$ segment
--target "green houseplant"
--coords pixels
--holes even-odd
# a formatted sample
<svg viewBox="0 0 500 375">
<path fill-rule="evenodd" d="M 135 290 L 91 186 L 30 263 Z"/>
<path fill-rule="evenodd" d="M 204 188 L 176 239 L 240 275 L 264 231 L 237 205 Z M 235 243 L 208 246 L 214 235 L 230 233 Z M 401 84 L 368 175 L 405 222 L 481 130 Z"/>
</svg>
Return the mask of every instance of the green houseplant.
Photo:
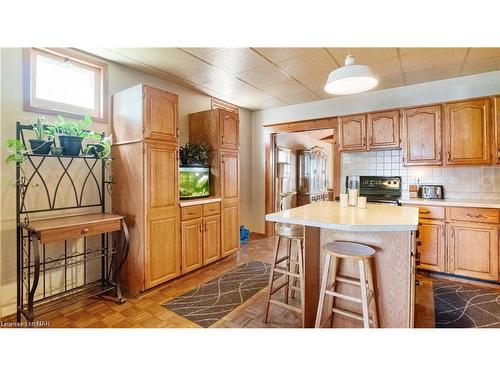
<svg viewBox="0 0 500 375">
<path fill-rule="evenodd" d="M 58 134 L 60 146 L 63 147 L 63 155 L 72 156 L 79 156 L 83 139 L 87 137 L 90 133 L 89 129 L 92 124 L 92 120 L 89 116 L 85 116 L 83 120 L 67 120 L 59 115 L 54 123 L 50 128 L 50 131 L 54 131 Z"/>
<path fill-rule="evenodd" d="M 39 115 L 38 114 L 36 122 L 33 126 L 33 131 L 35 135 L 36 139 L 30 139 L 29 141 L 33 154 L 43 154 L 45 155 L 49 153 L 52 146 L 54 142 L 53 139 L 55 136 L 54 132 L 48 128 L 48 123 L 45 123 L 45 118 Z M 48 139 L 44 139 L 46 134 L 48 137 Z"/>
<path fill-rule="evenodd" d="M 111 151 L 112 137 L 111 135 L 109 136 L 102 137 L 102 135 L 98 133 L 94 132 L 90 132 L 88 137 L 95 141 L 86 145 L 85 151 L 85 155 L 91 155 L 103 159 L 109 157 Z"/>
<path fill-rule="evenodd" d="M 208 147 L 204 144 L 188 143 L 184 146 L 179 148 L 181 166 L 199 166 L 204 167 L 208 166 Z"/>
<path fill-rule="evenodd" d="M 28 151 L 27 151 L 26 147 L 22 141 L 15 139 L 12 138 L 7 140 L 7 147 L 9 154 L 10 155 L 6 158 L 6 162 L 9 163 L 13 162 L 17 162 L 21 163 L 26 160 L 27 156 L 26 155 Z"/>
</svg>

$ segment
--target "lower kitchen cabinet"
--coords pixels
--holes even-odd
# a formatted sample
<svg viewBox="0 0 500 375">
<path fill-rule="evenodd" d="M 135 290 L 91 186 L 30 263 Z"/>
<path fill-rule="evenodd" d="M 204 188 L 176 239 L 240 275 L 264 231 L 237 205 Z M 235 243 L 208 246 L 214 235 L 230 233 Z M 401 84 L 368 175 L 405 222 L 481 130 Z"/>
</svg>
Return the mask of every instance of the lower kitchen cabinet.
<svg viewBox="0 0 500 375">
<path fill-rule="evenodd" d="M 181 239 L 182 244 L 181 259 L 182 274 L 190 272 L 202 266 L 203 262 L 203 219 L 201 218 L 187 221 L 181 223 L 182 241 Z"/>
<path fill-rule="evenodd" d="M 418 251 L 420 255 L 420 263 L 419 268 L 433 271 L 444 272 L 446 271 L 445 262 L 445 225 L 442 221 L 421 220 L 419 226 L 419 233 Z"/>
<path fill-rule="evenodd" d="M 221 258 L 221 229 L 220 214 L 215 216 L 205 217 L 203 220 L 203 265 L 209 264 Z"/>
<path fill-rule="evenodd" d="M 448 262 L 449 272 L 453 274 L 471 277 L 488 280 L 498 280 L 499 276 L 498 271 L 498 226 L 494 224 L 477 223 L 467 222 L 451 222 L 447 224 L 448 240 Z"/>
</svg>

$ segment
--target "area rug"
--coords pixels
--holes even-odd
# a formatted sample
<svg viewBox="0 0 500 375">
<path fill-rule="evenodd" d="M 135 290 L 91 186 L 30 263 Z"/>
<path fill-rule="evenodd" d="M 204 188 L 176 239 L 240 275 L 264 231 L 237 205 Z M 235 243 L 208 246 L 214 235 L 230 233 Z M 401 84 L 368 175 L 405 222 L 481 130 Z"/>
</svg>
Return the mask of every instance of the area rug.
<svg viewBox="0 0 500 375">
<path fill-rule="evenodd" d="M 172 311 L 192 321 L 201 326 L 206 328 L 219 320 L 232 311 L 256 293 L 266 287 L 268 284 L 271 265 L 260 261 L 250 261 L 208 282 L 162 305 Z"/>
<path fill-rule="evenodd" d="M 436 328 L 500 328 L 500 290 L 496 289 L 438 279 L 433 279 L 433 287 L 435 310 L 435 316 Z"/>
</svg>

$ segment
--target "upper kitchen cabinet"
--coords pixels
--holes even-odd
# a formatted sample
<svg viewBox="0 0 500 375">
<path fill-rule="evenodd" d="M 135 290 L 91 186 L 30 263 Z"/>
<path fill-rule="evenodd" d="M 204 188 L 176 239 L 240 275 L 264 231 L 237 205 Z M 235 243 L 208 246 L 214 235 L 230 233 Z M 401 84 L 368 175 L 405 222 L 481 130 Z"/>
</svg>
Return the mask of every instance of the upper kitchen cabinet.
<svg viewBox="0 0 500 375">
<path fill-rule="evenodd" d="M 164 141 L 172 143 L 177 143 L 178 131 L 178 99 L 177 95 L 145 85 L 140 84 L 117 93 L 113 97 L 113 107 L 121 109 L 113 112 L 113 123 L 121 125 L 112 127 L 113 133 L 113 140 L 115 144 L 136 142 L 144 140 L 153 140 Z"/>
<path fill-rule="evenodd" d="M 217 150 L 221 149 L 230 150 L 239 150 L 239 115 L 234 112 L 227 111 L 223 109 L 214 109 L 211 110 L 195 113 L 189 115 L 189 140 L 193 143 L 205 143 L 209 145 L 210 150 Z"/>
<path fill-rule="evenodd" d="M 400 112 L 396 110 L 394 111 L 381 112 L 375 113 L 371 113 L 367 115 L 367 140 L 368 138 L 367 147 L 369 149 L 379 149 L 400 148 Z"/>
<path fill-rule="evenodd" d="M 445 163 L 448 165 L 465 165 L 488 164 L 491 162 L 490 143 L 492 133 L 491 108 L 491 103 L 490 99 L 475 100 L 452 103 L 445 104 L 445 140 L 446 154 Z"/>
<path fill-rule="evenodd" d="M 494 116 L 495 140 L 495 145 L 496 149 L 494 150 L 493 155 L 495 155 L 495 159 L 496 163 L 500 163 L 500 97 L 495 97 L 494 100 Z"/>
<path fill-rule="evenodd" d="M 402 137 L 403 161 L 405 165 L 442 165 L 441 122 L 441 105 L 404 109 L 402 112 Z"/>
<path fill-rule="evenodd" d="M 339 117 L 338 125 L 339 143 L 339 151 L 362 151 L 367 149 L 366 138 L 366 117 L 364 114 L 358 115 Z"/>
</svg>

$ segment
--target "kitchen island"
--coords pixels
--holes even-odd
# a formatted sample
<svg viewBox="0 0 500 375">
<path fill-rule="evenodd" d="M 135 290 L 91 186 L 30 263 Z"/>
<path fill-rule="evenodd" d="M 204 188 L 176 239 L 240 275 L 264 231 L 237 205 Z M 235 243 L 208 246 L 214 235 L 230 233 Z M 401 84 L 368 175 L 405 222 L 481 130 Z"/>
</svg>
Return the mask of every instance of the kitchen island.
<svg viewBox="0 0 500 375">
<path fill-rule="evenodd" d="M 285 224 L 303 225 L 305 230 L 304 277 L 305 281 L 303 327 L 314 327 L 319 297 L 322 255 L 321 248 L 325 243 L 337 240 L 358 242 L 372 246 L 376 251 L 374 262 L 375 285 L 380 327 L 395 327 L 400 328 L 413 327 L 415 261 L 416 231 L 418 227 L 418 208 L 408 207 L 368 204 L 366 210 L 355 207 L 340 207 L 339 202 L 317 202 L 295 208 L 266 215 L 267 221 Z M 339 272 L 347 276 L 358 277 L 356 265 L 344 262 Z M 360 313 L 360 307 L 354 303 L 337 299 L 334 304 Z M 334 326 L 357 327 L 359 322 L 336 317 Z M 359 296 L 359 288 L 348 285 L 339 285 L 341 292 Z M 325 303 L 326 308 L 331 303 Z M 330 315 L 325 312 L 323 316 Z"/>
</svg>

